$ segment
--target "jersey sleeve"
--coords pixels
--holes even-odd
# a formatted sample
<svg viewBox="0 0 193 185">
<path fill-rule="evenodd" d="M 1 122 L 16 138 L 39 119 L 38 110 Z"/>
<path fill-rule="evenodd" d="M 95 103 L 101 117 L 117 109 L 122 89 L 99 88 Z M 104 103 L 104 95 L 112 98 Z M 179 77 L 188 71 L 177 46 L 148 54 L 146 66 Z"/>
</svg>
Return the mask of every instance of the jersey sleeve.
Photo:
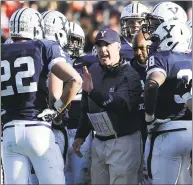
<svg viewBox="0 0 193 185">
<path fill-rule="evenodd" d="M 66 63 L 69 63 L 70 58 L 69 57 L 56 42 L 50 41 L 46 41 L 46 42 L 44 41 L 45 50 L 44 55 L 44 66 L 50 70 L 51 70 L 51 69 L 57 62 L 61 62 L 62 61 Z"/>
<path fill-rule="evenodd" d="M 160 72 L 164 74 L 166 77 L 167 75 L 167 68 L 166 61 L 164 61 L 162 57 L 154 55 L 150 56 L 147 63 L 147 67 L 146 72 L 147 70 L 147 78 L 151 73 L 156 72 Z"/>
</svg>

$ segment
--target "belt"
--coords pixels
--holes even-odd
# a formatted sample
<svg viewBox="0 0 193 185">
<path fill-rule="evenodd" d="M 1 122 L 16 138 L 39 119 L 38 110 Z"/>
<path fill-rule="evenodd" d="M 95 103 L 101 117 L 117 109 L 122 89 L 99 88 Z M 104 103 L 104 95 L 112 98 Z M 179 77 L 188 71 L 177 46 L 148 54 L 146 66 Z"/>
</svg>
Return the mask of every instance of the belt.
<svg viewBox="0 0 193 185">
<path fill-rule="evenodd" d="M 50 125 L 42 124 L 44 123 L 40 123 L 36 124 L 28 124 L 26 125 L 24 124 L 25 127 L 29 127 L 38 126 L 44 126 L 51 129 L 52 127 L 50 123 Z M 4 126 L 3 129 L 3 131 L 8 128 L 14 127 L 17 125 L 7 125 L 9 126 Z"/>
<path fill-rule="evenodd" d="M 126 133 L 128 134 L 123 133 L 125 134 L 119 134 L 107 136 L 100 136 L 96 134 L 95 137 L 101 141 L 106 141 L 112 139 L 114 139 L 128 135 L 130 134 Z"/>
</svg>

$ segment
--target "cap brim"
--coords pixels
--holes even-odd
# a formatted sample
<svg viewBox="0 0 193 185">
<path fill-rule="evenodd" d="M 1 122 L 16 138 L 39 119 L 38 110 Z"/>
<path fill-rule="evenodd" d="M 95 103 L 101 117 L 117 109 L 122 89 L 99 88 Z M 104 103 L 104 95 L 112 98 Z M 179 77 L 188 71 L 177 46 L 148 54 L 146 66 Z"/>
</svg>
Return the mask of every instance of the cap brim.
<svg viewBox="0 0 193 185">
<path fill-rule="evenodd" d="M 109 44 L 115 43 L 113 42 L 112 42 L 104 38 L 102 38 L 95 41 L 96 46 L 98 42 L 103 41 Z"/>
</svg>

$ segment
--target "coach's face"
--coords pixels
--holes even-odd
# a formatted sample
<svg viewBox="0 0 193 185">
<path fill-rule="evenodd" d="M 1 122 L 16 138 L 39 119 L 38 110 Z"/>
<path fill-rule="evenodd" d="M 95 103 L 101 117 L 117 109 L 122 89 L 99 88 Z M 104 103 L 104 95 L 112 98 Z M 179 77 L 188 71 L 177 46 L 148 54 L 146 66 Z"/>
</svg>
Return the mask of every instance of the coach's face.
<svg viewBox="0 0 193 185">
<path fill-rule="evenodd" d="M 107 42 L 100 40 L 102 41 L 98 41 L 96 45 L 97 53 L 97 54 L 102 65 L 113 65 L 119 62 L 120 56 L 119 52 L 121 47 L 120 43 L 116 42 L 112 43 L 107 43 Z"/>
</svg>

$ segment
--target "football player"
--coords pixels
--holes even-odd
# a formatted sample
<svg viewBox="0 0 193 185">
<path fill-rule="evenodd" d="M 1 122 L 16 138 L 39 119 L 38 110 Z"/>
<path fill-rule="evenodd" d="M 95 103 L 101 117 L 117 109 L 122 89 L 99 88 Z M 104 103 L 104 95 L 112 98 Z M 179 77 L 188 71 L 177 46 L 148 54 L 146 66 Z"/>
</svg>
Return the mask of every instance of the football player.
<svg viewBox="0 0 193 185">
<path fill-rule="evenodd" d="M 2 44 L 1 67 L 2 72 L 1 77 L 1 88 L 2 102 L 6 111 L 3 120 L 3 163 L 5 175 L 5 180 L 7 184 L 28 184 L 31 167 L 30 163 L 32 163 L 40 184 L 64 184 L 64 174 L 63 176 L 64 165 L 62 156 L 58 146 L 55 142 L 55 137 L 52 128 L 51 120 L 64 110 L 70 102 L 75 96 L 81 86 L 82 80 L 78 73 L 68 64 L 60 46 L 56 42 L 44 40 L 34 40 L 35 37 L 41 35 L 43 26 L 40 13 L 29 8 L 22 8 L 13 13 L 10 19 L 10 35 L 14 43 L 8 44 Z M 48 108 L 47 101 L 47 93 L 44 89 L 46 85 L 46 77 L 49 70 L 68 85 L 64 89 L 62 96 L 55 102 L 52 110 L 44 117 L 38 116 L 43 110 Z"/>
<path fill-rule="evenodd" d="M 98 59 L 95 54 L 86 54 L 84 53 L 85 39 L 85 35 L 83 30 L 78 24 L 74 22 L 70 22 L 69 24 L 70 28 L 70 33 L 68 39 L 68 43 L 64 48 L 64 49 L 69 55 L 72 61 L 72 64 L 75 69 L 82 75 L 83 72 L 82 71 L 83 66 L 87 66 L 88 69 L 93 63 L 99 62 Z"/>
<path fill-rule="evenodd" d="M 69 23 L 66 17 L 61 13 L 57 11 L 53 11 L 52 10 L 42 13 L 42 17 L 44 24 L 43 26 L 44 30 L 44 38 L 48 40 L 56 41 L 61 47 L 61 51 L 66 59 L 67 63 L 71 63 L 71 61 L 67 53 L 63 52 L 62 49 L 67 43 L 67 36 L 69 32 Z M 64 115 L 64 113 L 59 116 L 59 121 L 62 121 L 62 124 L 53 124 L 53 131 L 55 135 L 56 142 L 59 146 L 61 152 L 63 156 L 64 162 L 66 162 L 66 156 L 68 145 L 68 141 L 67 132 L 65 128 L 65 117 L 67 117 L 66 110 Z M 49 73 L 49 74 L 47 79 L 47 75 L 44 80 L 48 81 L 47 82 L 47 85 L 44 90 L 49 94 L 49 107 L 52 108 L 53 106 L 54 101 L 60 97 L 62 93 L 63 89 L 63 82 L 52 73 Z M 32 166 L 30 181 L 31 184 L 38 184 L 38 180 Z M 46 115 L 48 110 L 46 110 L 42 115 L 41 113 L 42 117 Z M 48 89 L 49 86 L 49 91 Z"/>
<path fill-rule="evenodd" d="M 146 22 L 147 24 L 142 25 L 142 29 L 143 33 L 149 33 L 143 36 L 147 39 L 149 39 L 149 36 L 156 30 L 159 25 L 165 21 L 172 20 L 179 20 L 183 22 L 184 24 L 187 20 L 187 15 L 183 8 L 177 4 L 172 2 L 161 2 L 157 4 L 156 4 L 150 13 L 147 13 L 145 16 Z"/>
<path fill-rule="evenodd" d="M 91 179 L 90 179 L 91 157 L 91 149 L 92 133 L 89 134 L 84 143 L 81 147 L 82 157 L 82 158 L 78 157 L 74 151 L 72 146 L 78 125 L 80 117 L 80 106 L 82 94 L 82 90 L 80 90 L 80 91 L 75 98 L 71 103 L 71 106 L 68 113 L 69 113 L 69 118 L 67 122 L 69 141 L 69 143 L 67 165 L 65 173 L 66 180 L 66 184 L 90 184 Z M 70 56 L 72 60 L 72 64 L 73 66 L 82 77 L 82 69 L 85 64 L 88 68 L 92 63 L 97 61 L 97 57 L 90 55 L 85 55 L 83 52 L 84 47 L 85 43 L 85 35 L 83 30 L 77 23 L 71 22 L 70 23 L 70 33 L 68 39 L 68 43 L 65 48 L 65 50 Z"/>
<path fill-rule="evenodd" d="M 121 28 L 121 40 L 122 46 L 120 52 L 121 55 L 129 61 L 134 57 L 134 55 L 132 47 L 132 40 L 136 33 L 137 34 L 140 30 L 143 23 L 144 25 L 145 21 L 145 14 L 149 12 L 147 7 L 141 3 L 133 2 L 132 3 L 126 6 L 121 14 L 120 22 Z"/>
<path fill-rule="evenodd" d="M 146 114 L 145 117 L 146 122 L 150 139 L 147 139 L 145 151 L 145 158 L 147 159 L 148 173 L 150 178 L 152 178 L 152 184 L 191 184 L 191 180 L 187 172 L 188 165 L 190 161 L 189 157 L 192 146 L 192 117 L 185 103 L 181 97 L 185 94 L 191 92 L 192 84 L 192 53 L 186 53 L 191 36 L 190 32 L 185 23 L 183 23 L 178 20 L 170 20 L 159 25 L 155 32 L 151 35 L 150 39 L 157 43 L 156 51 L 149 57 L 147 71 L 147 80 L 146 80 L 144 97 Z"/>
<path fill-rule="evenodd" d="M 42 18 L 44 22 L 44 36 L 46 40 L 56 41 L 61 47 L 61 52 L 64 54 L 68 64 L 69 66 L 71 62 L 69 55 L 63 51 L 63 49 L 67 43 L 68 35 L 70 30 L 69 29 L 69 23 L 67 19 L 61 12 L 53 10 L 51 10 L 43 13 L 42 14 Z M 62 93 L 63 89 L 63 81 L 58 78 L 52 73 L 50 73 L 49 76 L 48 80 L 49 96 L 49 104 L 52 109 L 54 102 L 54 101 L 60 97 Z M 65 129 L 63 127 L 61 131 L 60 131 L 56 129 L 54 129 L 55 134 L 58 135 L 57 132 L 65 131 Z M 61 146 L 61 142 L 60 145 L 61 151 L 64 151 L 64 142 Z M 65 138 L 60 138 L 60 139 L 56 139 L 58 140 L 62 139 L 63 141 L 64 139 Z"/>
<path fill-rule="evenodd" d="M 67 19 L 61 12 L 53 10 L 52 10 L 47 11 L 42 13 L 42 17 L 44 22 L 44 35 L 45 39 L 55 41 L 61 46 L 61 52 L 64 53 L 66 60 L 69 65 L 71 64 L 71 60 L 68 54 L 63 51 L 64 47 L 67 45 L 68 39 L 68 35 L 70 30 L 69 27 L 69 23 Z M 66 163 L 66 157 L 68 146 L 68 138 L 66 128 L 66 123 L 65 121 L 68 116 L 68 114 L 66 110 L 64 113 L 60 115 L 58 121 L 62 123 L 63 124 L 54 124 L 53 129 L 53 131 L 55 135 L 56 141 L 59 146 L 64 159 L 65 165 Z M 65 86 L 64 82 L 57 77 L 52 73 L 49 73 L 47 90 L 49 93 L 49 107 L 53 109 L 54 101 L 60 97 L 63 91 L 64 86 Z"/>
<path fill-rule="evenodd" d="M 146 78 L 146 72 L 148 56 L 147 45 L 149 45 L 151 41 L 149 41 L 145 40 L 145 39 L 142 32 L 141 31 L 135 35 L 132 41 L 132 46 L 134 53 L 134 58 L 127 64 L 130 64 L 138 73 L 139 74 L 142 88 L 142 92 L 140 101 L 139 105 L 139 109 L 141 121 L 141 129 L 143 145 L 143 151 L 144 153 L 146 139 L 147 137 L 147 127 L 145 123 L 145 116 L 144 97 L 144 89 Z M 150 178 L 149 180 L 147 173 L 147 169 L 145 165 L 144 167 L 144 162 L 142 166 L 141 164 L 141 169 L 139 174 L 142 176 L 143 173 L 143 185 L 144 183 L 144 182 L 149 183 Z M 142 179 L 140 180 L 141 182 L 142 180 Z"/>
</svg>

